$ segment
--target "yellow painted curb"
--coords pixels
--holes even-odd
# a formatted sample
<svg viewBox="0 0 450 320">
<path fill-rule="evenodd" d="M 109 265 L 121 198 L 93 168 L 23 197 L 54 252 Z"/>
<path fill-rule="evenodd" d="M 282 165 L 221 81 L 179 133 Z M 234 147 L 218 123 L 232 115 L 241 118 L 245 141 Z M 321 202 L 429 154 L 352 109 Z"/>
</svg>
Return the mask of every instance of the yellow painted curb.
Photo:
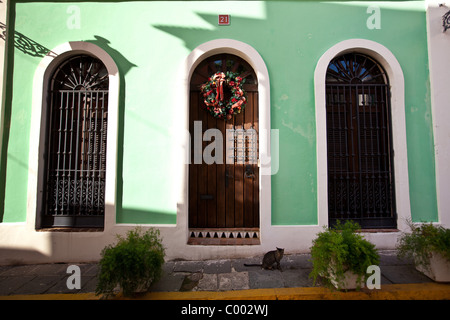
<svg viewBox="0 0 450 320">
<path fill-rule="evenodd" d="M 321 287 L 258 289 L 228 291 L 219 292 L 215 291 L 173 292 L 151 292 L 130 298 L 120 294 L 110 299 L 115 300 L 450 300 L 450 284 L 430 283 L 422 283 L 418 284 L 400 284 L 382 285 L 380 290 L 375 289 L 371 290 L 366 288 L 359 291 L 340 292 Z M 85 293 L 83 294 L 60 294 L 26 295 L 0 296 L 0 300 L 99 300 L 102 296 L 97 296 L 93 293 Z"/>
<path fill-rule="evenodd" d="M 334 291 L 324 288 L 283 288 L 277 289 L 277 300 L 450 300 L 450 284 L 428 283 L 423 283 L 419 284 L 402 284 L 382 285 L 380 290 L 375 289 L 371 290 L 366 288 L 359 291 L 350 291 L 346 292 Z"/>
<path fill-rule="evenodd" d="M 216 292 L 207 291 L 185 292 L 150 292 L 136 299 L 161 300 L 450 300 L 450 284 L 428 283 L 422 283 L 420 284 L 402 284 L 382 285 L 380 290 L 372 289 L 374 290 L 364 289 L 358 291 L 340 292 L 321 287 L 280 288 L 268 289 L 258 289 Z M 124 297 L 116 297 L 119 299 L 124 299 Z"/>
<path fill-rule="evenodd" d="M 52 294 L 20 295 L 0 296 L 0 300 L 99 300 L 99 296 L 96 296 L 95 293 L 79 293 L 77 294 Z"/>
<path fill-rule="evenodd" d="M 203 291 L 181 292 L 150 292 L 140 297 L 137 297 L 137 299 L 154 300 L 276 300 L 276 294 L 275 289 L 251 289 L 247 290 L 225 291 Z"/>
</svg>

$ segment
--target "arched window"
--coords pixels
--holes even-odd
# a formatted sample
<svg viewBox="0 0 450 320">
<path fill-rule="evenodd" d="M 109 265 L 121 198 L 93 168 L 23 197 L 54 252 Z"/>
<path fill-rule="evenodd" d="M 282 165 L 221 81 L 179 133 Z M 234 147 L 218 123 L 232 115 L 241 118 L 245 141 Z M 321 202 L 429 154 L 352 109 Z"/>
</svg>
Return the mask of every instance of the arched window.
<svg viewBox="0 0 450 320">
<path fill-rule="evenodd" d="M 108 73 L 104 64 L 98 59 L 88 55 L 76 55 L 64 60 L 55 70 L 50 78 L 48 97 L 47 139 L 45 157 L 44 187 L 41 218 L 43 227 L 103 227 L 104 223 L 107 126 L 108 110 L 108 92 L 109 82 Z"/>
<path fill-rule="evenodd" d="M 337 220 L 353 220 L 359 223 L 362 228 L 396 228 L 396 208 L 395 204 L 393 154 L 391 120 L 389 79 L 380 64 L 369 56 L 354 52 L 341 55 L 333 59 L 329 64 L 326 75 L 326 95 L 328 178 L 328 202 L 329 224 L 334 225 Z"/>
</svg>

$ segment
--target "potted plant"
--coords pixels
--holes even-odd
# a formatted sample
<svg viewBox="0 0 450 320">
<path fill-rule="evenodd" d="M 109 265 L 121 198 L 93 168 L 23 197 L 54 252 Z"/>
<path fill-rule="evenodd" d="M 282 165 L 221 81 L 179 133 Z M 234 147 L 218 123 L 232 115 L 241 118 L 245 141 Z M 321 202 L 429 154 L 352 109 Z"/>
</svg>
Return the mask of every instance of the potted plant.
<svg viewBox="0 0 450 320">
<path fill-rule="evenodd" d="M 160 278 L 164 261 L 164 249 L 161 242 L 159 230 L 151 228 L 144 232 L 141 228 L 137 228 L 127 232 L 126 237 L 117 235 L 118 242 L 114 245 L 108 245 L 102 250 L 99 265 L 98 281 L 96 291 L 97 295 L 102 294 L 111 295 L 118 286 L 122 289 L 124 296 L 130 296 L 137 292 L 148 291 L 151 284 Z"/>
<path fill-rule="evenodd" d="M 430 223 L 415 225 L 409 221 L 411 232 L 402 234 L 398 240 L 397 247 L 397 253 L 400 258 L 409 258 L 414 260 L 416 269 L 435 281 L 440 282 L 450 282 L 450 229 Z"/>
<path fill-rule="evenodd" d="M 319 275 L 323 280 L 325 285 L 342 290 L 357 289 L 361 288 L 366 280 L 367 274 L 366 272 L 369 265 L 379 265 L 379 255 L 373 244 L 368 241 L 360 234 L 356 232 L 360 227 L 356 222 L 348 221 L 342 224 L 339 221 L 334 228 L 326 228 L 318 234 L 311 248 L 311 259 L 313 266 L 310 276 L 314 278 L 314 285 Z"/>
</svg>

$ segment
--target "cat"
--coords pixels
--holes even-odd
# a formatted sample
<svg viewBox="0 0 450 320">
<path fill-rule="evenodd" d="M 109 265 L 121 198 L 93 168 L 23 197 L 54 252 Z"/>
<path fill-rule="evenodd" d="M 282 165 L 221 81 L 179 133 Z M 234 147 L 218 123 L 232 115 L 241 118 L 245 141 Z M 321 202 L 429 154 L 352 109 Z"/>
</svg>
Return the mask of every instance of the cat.
<svg viewBox="0 0 450 320">
<path fill-rule="evenodd" d="M 281 271 L 282 271 L 281 267 L 280 262 L 283 257 L 284 253 L 284 248 L 278 248 L 277 246 L 277 250 L 270 251 L 265 254 L 263 258 L 262 264 L 244 264 L 244 266 L 261 266 L 263 270 L 264 269 L 273 270 L 273 266 L 276 262 L 277 265 L 277 269 Z"/>
</svg>

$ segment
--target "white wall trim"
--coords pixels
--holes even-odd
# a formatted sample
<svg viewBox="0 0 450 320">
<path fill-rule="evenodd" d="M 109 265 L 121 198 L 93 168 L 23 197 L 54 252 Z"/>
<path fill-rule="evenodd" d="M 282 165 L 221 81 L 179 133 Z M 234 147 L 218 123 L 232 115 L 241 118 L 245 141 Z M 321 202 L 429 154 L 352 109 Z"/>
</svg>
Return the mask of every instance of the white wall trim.
<svg viewBox="0 0 450 320">
<path fill-rule="evenodd" d="M 390 50 L 378 43 L 370 40 L 362 39 L 349 39 L 338 43 L 326 51 L 321 57 L 317 63 L 314 76 L 315 86 L 315 100 L 317 144 L 318 209 L 319 221 L 319 225 L 328 225 L 328 201 L 327 178 L 327 155 L 326 122 L 325 80 L 327 67 L 332 59 L 339 55 L 354 51 L 369 55 L 378 61 L 384 68 L 388 76 L 391 88 L 391 105 L 393 137 L 393 147 L 395 152 L 394 159 L 395 189 L 396 193 L 397 219 L 397 226 L 399 230 L 407 230 L 406 220 L 411 218 L 409 189 L 408 166 L 406 135 L 405 107 L 404 94 L 404 79 L 402 70 L 400 64 Z"/>
<path fill-rule="evenodd" d="M 450 190 L 450 168 L 448 164 L 450 163 L 450 129 L 448 125 L 450 118 L 450 111 L 448 107 L 450 99 L 450 87 L 448 79 L 448 70 L 450 70 L 450 61 L 448 54 L 450 51 L 450 29 L 443 33 L 442 19 L 443 15 L 450 10 L 450 3 L 441 6 L 442 1 L 432 0 L 427 1 L 427 23 L 428 51 L 430 74 L 431 98 L 431 105 L 433 125 L 433 131 L 435 148 L 436 184 L 437 198 L 439 221 L 445 228 L 450 228 L 450 198 L 447 191 Z"/>
</svg>

